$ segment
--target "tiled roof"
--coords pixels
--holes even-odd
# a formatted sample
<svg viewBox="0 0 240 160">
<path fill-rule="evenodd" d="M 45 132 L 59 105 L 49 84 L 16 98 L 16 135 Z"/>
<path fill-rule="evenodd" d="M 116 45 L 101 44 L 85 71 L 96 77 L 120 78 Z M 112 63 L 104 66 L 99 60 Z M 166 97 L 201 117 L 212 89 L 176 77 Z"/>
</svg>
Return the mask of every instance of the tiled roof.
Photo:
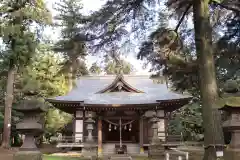
<svg viewBox="0 0 240 160">
<path fill-rule="evenodd" d="M 124 80 L 132 87 L 139 90 L 145 92 L 143 93 L 120 92 L 100 93 L 96 93 L 101 90 L 102 90 L 110 85 L 115 80 L 116 76 L 88 76 L 80 77 L 80 79 L 76 81 L 76 87 L 74 89 L 64 96 L 60 96 L 49 100 L 60 101 L 72 101 L 77 102 L 84 101 L 84 104 L 143 104 L 156 103 L 157 100 L 166 100 L 177 99 L 188 98 L 191 96 L 176 93 L 167 88 L 166 84 L 153 83 L 153 80 L 148 77 L 150 76 L 140 76 L 124 75 Z"/>
</svg>

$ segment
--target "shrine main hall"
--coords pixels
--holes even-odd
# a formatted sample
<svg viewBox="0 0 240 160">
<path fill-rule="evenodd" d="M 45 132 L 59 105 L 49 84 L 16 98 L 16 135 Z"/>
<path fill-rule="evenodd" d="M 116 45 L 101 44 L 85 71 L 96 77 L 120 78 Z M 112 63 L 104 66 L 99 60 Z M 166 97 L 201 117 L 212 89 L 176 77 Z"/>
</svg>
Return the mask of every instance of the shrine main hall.
<svg viewBox="0 0 240 160">
<path fill-rule="evenodd" d="M 153 136 L 155 136 L 164 141 L 168 133 L 167 132 L 168 114 L 176 110 L 189 103 L 191 97 L 188 95 L 179 94 L 174 92 L 165 84 L 159 82 L 159 80 L 147 76 L 129 75 L 105 75 L 103 76 L 84 76 L 76 80 L 76 86 L 66 95 L 53 98 L 46 100 L 49 102 L 55 107 L 63 111 L 74 115 L 74 119 L 72 123 L 72 130 L 68 136 L 73 137 L 73 143 L 83 147 L 89 137 L 91 137 L 94 141 L 98 150 L 98 154 L 115 154 L 116 144 L 121 146 L 126 145 L 128 154 L 137 154 L 146 152 Z M 151 120 L 153 118 L 157 119 L 157 133 L 154 133 Z M 89 117 L 92 118 L 93 124 L 89 126 Z"/>
</svg>

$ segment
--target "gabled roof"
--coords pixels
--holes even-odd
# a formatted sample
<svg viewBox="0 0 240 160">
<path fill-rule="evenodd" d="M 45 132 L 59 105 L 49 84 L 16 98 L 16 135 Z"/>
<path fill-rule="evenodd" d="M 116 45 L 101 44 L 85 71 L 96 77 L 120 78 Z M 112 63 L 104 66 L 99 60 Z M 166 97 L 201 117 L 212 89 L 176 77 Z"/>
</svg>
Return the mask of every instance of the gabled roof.
<svg viewBox="0 0 240 160">
<path fill-rule="evenodd" d="M 123 75 L 117 75 L 115 79 L 110 85 L 99 91 L 96 93 L 107 93 L 117 91 L 122 91 L 134 93 L 144 93 L 144 92 L 137 89 L 133 87 L 125 81 Z"/>
<path fill-rule="evenodd" d="M 80 79 L 76 81 L 76 87 L 66 95 L 57 97 L 52 99 L 48 99 L 48 101 L 54 103 L 54 102 L 78 103 L 82 103 L 85 105 L 115 105 L 142 104 L 155 104 L 160 102 L 158 101 L 163 101 L 176 100 L 187 99 L 191 96 L 176 93 L 169 90 L 165 84 L 154 83 L 152 79 L 149 78 L 149 76 L 138 76 L 132 75 L 116 76 L 108 75 L 106 76 L 88 76 L 80 77 Z M 119 92 L 113 90 L 120 81 L 123 85 L 125 91 Z"/>
</svg>

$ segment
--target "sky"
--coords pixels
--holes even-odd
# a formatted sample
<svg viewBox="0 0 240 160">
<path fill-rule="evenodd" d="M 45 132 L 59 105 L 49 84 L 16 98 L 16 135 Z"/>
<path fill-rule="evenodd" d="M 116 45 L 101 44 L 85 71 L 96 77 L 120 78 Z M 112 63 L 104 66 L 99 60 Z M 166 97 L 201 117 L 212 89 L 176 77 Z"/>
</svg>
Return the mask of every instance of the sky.
<svg viewBox="0 0 240 160">
<path fill-rule="evenodd" d="M 149 72 L 150 66 L 146 67 L 148 68 L 143 69 L 144 62 L 140 60 L 137 60 L 136 55 L 136 53 L 127 53 L 122 56 L 122 58 L 125 60 L 131 63 L 134 67 L 136 71 L 136 72 L 132 74 L 142 75 L 146 75 L 150 74 Z M 105 2 L 105 0 L 81 0 L 81 1 L 83 5 L 83 13 L 86 14 L 90 13 L 93 11 L 100 9 L 101 7 Z M 50 28 L 50 27 L 45 29 L 44 34 L 46 35 L 54 41 L 55 41 L 59 38 L 60 34 L 60 31 L 55 29 Z M 98 57 L 100 56 L 90 56 L 92 55 L 88 56 L 87 55 L 86 62 L 89 69 L 93 63 L 97 61 L 99 62 L 102 60 Z M 60 0 L 52 0 L 46 2 L 47 6 L 51 11 L 53 16 L 57 15 L 56 11 L 52 8 L 54 8 L 54 4 Z"/>
</svg>

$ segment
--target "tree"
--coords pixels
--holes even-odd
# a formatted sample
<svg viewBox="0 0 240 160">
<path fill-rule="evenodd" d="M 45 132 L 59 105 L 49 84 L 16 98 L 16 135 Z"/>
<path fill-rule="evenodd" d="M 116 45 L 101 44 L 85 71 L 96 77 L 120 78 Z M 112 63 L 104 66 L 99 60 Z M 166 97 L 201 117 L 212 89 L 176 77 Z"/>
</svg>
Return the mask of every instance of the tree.
<svg viewBox="0 0 240 160">
<path fill-rule="evenodd" d="M 223 144 L 223 134 L 221 124 L 221 116 L 218 110 L 218 103 L 217 103 L 219 99 L 218 90 L 216 79 L 214 57 L 213 59 L 212 30 L 210 22 L 209 4 L 208 0 L 198 0 L 193 2 L 193 11 L 195 34 L 195 40 L 196 48 L 198 63 L 199 73 L 200 93 L 202 102 L 202 106 L 204 133 L 204 138 L 205 150 L 204 159 L 208 160 L 209 159 L 216 159 L 216 151 L 215 144 Z"/>
<path fill-rule="evenodd" d="M 214 61 L 213 56 L 212 27 L 210 21 L 210 6 L 214 11 L 214 7 L 219 7 L 229 9 L 236 13 L 235 6 L 239 2 L 232 1 L 228 3 L 223 1 L 223 2 L 204 0 L 188 1 L 182 0 L 176 1 L 169 0 L 167 3 L 168 7 L 176 9 L 175 15 L 182 15 L 179 22 L 174 30 L 162 28 L 162 31 L 156 42 L 164 49 L 158 62 L 166 66 L 170 56 L 176 53 L 179 53 L 179 50 L 183 48 L 177 32 L 186 15 L 192 10 L 189 10 L 193 7 L 194 26 L 195 36 L 195 43 L 197 62 L 194 66 L 195 68 L 199 68 L 199 74 L 198 78 L 200 86 L 201 99 L 202 105 L 204 126 L 205 130 L 204 135 L 205 147 L 206 145 L 204 159 L 216 159 L 216 151 L 215 144 L 223 144 L 223 140 L 222 131 L 220 123 L 220 115 L 216 108 L 218 99 L 218 90 L 216 80 Z M 129 1 L 123 0 L 114 0 L 112 1 L 108 1 L 98 12 L 94 13 L 92 18 L 94 19 L 93 24 L 96 25 L 90 29 L 97 30 L 95 33 L 100 33 L 96 37 L 102 40 L 98 40 L 100 46 L 109 46 L 119 40 L 122 35 L 127 34 L 124 31 L 126 23 L 133 22 L 134 30 L 137 30 L 136 27 L 139 23 L 144 24 L 137 27 L 141 28 L 145 23 L 149 23 L 150 12 L 154 14 L 150 9 L 157 2 L 154 0 L 150 1 L 140 0 L 133 0 Z M 146 43 L 151 52 L 153 47 L 152 43 Z M 183 65 L 186 63 L 180 63 Z M 174 57 L 180 59 L 176 56 Z"/>
<path fill-rule="evenodd" d="M 111 60 L 107 62 L 105 68 L 104 66 L 104 70 L 108 75 L 117 74 L 118 74 L 118 67 L 116 61 L 112 60 Z M 120 62 L 122 66 L 122 73 L 125 74 L 129 74 L 133 71 L 133 67 L 130 63 L 123 60 L 120 60 Z"/>
<path fill-rule="evenodd" d="M 45 7 L 43 2 L 40 0 L 35 3 L 27 0 L 23 1 L 18 1 L 13 0 L 9 1 L 5 1 L 1 2 L 1 36 L 6 47 L 4 54 L 7 66 L 9 67 L 8 70 L 6 93 L 5 101 L 4 122 L 4 131 L 3 136 L 2 147 L 9 148 L 10 131 L 11 121 L 11 114 L 13 97 L 14 83 L 14 76 L 16 72 L 16 67 L 20 67 L 22 65 L 26 64 L 31 56 L 35 53 L 35 48 L 37 41 L 36 36 L 35 38 L 35 33 L 31 32 L 30 26 L 34 21 L 39 25 L 43 24 L 49 17 L 48 13 Z"/>
<path fill-rule="evenodd" d="M 97 62 L 94 62 L 91 66 L 89 70 L 91 73 L 96 74 L 100 74 L 102 71 L 100 66 L 98 66 Z"/>
<path fill-rule="evenodd" d="M 85 20 L 84 16 L 79 12 L 82 8 L 82 3 L 77 0 L 64 0 L 59 3 L 58 2 L 56 10 L 59 11 L 59 15 L 54 18 L 57 22 L 57 26 L 61 27 L 62 28 L 61 33 L 61 38 L 55 45 L 54 51 L 57 52 L 63 53 L 64 57 L 65 55 L 65 60 L 64 65 L 62 69 L 62 72 L 66 73 L 66 74 L 68 78 L 69 90 L 71 90 L 74 85 L 74 81 L 79 73 L 76 72 L 80 71 L 77 69 L 82 67 L 80 66 L 86 66 L 84 60 L 86 53 L 85 37 L 82 34 L 78 33 L 82 30 L 82 26 L 85 22 Z M 87 73 L 86 70 L 82 70 L 84 74 Z"/>
<path fill-rule="evenodd" d="M 106 73 L 111 75 L 112 74 L 130 74 L 134 69 L 133 65 L 132 65 L 128 62 L 123 59 L 120 58 L 121 53 L 115 48 L 116 49 L 111 49 L 108 54 L 104 56 L 104 61 L 103 61 L 105 65 L 104 70 Z"/>
</svg>

